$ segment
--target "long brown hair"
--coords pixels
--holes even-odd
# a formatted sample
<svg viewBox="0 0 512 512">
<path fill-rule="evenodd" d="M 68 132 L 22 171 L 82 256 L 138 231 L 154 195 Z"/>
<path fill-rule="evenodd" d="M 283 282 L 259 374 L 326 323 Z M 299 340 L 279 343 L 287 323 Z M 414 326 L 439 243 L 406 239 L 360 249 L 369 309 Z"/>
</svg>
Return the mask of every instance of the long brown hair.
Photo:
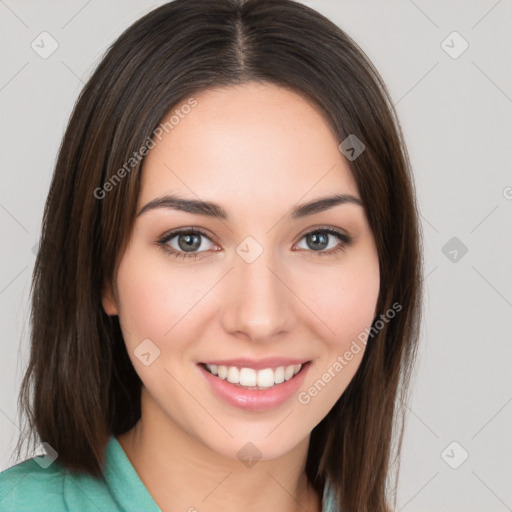
<svg viewBox="0 0 512 512">
<path fill-rule="evenodd" d="M 31 355 L 19 398 L 20 414 L 26 416 L 27 426 L 17 445 L 19 458 L 23 438 L 44 440 L 57 451 L 61 465 L 100 477 L 107 436 L 123 434 L 139 420 L 141 383 L 127 355 L 118 319 L 103 312 L 101 295 L 106 282 L 115 286 L 116 267 L 127 243 L 135 217 L 143 159 L 125 165 L 151 138 L 166 112 L 206 88 L 256 81 L 278 84 L 301 93 L 316 103 L 341 142 L 353 133 L 367 148 L 357 159 L 348 162 L 359 189 L 378 250 L 381 281 L 376 320 L 395 303 L 402 305 L 399 313 L 372 336 L 356 375 L 330 412 L 312 431 L 306 470 L 311 483 L 321 494 L 327 477 L 333 485 L 340 509 L 354 511 L 390 511 L 390 501 L 385 489 L 391 467 L 398 467 L 406 398 L 419 335 L 421 292 L 420 230 L 410 165 L 401 128 L 385 85 L 367 56 L 345 32 L 314 10 L 292 0 L 176 0 L 154 10 L 129 27 L 109 49 L 78 98 L 62 143 L 44 212 L 39 249 L 34 268 L 31 295 Z M 107 193 L 100 193 L 106 183 L 115 181 Z"/>
</svg>

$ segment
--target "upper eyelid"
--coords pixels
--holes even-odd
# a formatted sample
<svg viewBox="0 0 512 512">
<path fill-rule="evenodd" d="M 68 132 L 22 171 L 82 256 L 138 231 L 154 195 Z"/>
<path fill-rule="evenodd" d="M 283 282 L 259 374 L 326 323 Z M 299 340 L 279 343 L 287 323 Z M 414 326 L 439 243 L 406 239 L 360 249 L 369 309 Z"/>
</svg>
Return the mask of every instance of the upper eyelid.
<svg viewBox="0 0 512 512">
<path fill-rule="evenodd" d="M 170 231 L 160 237 L 160 241 L 168 241 L 181 234 L 187 233 L 191 233 L 198 234 L 207 238 L 214 243 L 217 243 L 213 237 L 203 230 L 199 228 L 195 227 L 188 228 L 179 228 L 175 230 Z"/>
</svg>

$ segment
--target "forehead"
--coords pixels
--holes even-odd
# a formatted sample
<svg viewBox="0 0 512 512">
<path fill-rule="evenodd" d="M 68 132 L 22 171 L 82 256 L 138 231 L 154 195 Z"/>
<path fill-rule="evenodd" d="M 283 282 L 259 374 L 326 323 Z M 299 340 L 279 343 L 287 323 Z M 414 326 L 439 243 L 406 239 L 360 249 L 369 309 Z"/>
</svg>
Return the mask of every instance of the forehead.
<svg viewBox="0 0 512 512">
<path fill-rule="evenodd" d="M 193 97 L 197 103 L 193 108 L 180 108 L 188 102 L 187 98 L 164 116 L 163 123 L 174 114 L 172 127 L 164 131 L 145 159 L 139 205 L 166 193 L 205 199 L 214 199 L 233 208 L 268 207 L 275 203 L 290 205 L 300 200 L 336 192 L 358 195 L 357 187 L 347 162 L 338 149 L 339 142 L 326 121 L 313 103 L 293 91 L 274 85 L 251 82 L 241 85 L 209 89 Z"/>
</svg>

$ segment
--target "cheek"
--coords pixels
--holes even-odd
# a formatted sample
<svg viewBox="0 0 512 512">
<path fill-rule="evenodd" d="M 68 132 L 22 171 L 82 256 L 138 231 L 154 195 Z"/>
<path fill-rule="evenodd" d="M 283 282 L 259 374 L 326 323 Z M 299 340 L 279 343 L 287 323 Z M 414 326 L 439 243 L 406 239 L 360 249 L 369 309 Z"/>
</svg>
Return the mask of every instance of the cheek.
<svg viewBox="0 0 512 512">
<path fill-rule="evenodd" d="M 317 345 L 319 357 L 297 397 L 298 401 L 308 413 L 308 426 L 312 428 L 316 425 L 313 421 L 325 416 L 344 392 L 352 380 L 361 363 L 366 347 L 366 337 L 375 315 L 380 285 L 379 264 L 376 252 L 369 251 L 348 259 L 335 271 L 327 270 L 315 280 L 316 286 L 308 291 L 314 300 L 314 309 L 323 324 Z"/>
<path fill-rule="evenodd" d="M 352 253 L 332 267 L 317 267 L 314 273 L 309 272 L 309 275 L 315 275 L 314 279 L 301 279 L 300 295 L 308 299 L 306 301 L 323 325 L 322 332 L 326 334 L 322 338 L 323 343 L 331 349 L 343 349 L 363 331 L 370 326 L 375 315 L 380 286 L 379 263 L 376 251 L 372 250 L 365 250 Z"/>
<path fill-rule="evenodd" d="M 171 272 L 169 263 L 165 257 L 152 258 L 142 249 L 135 248 L 126 252 L 119 268 L 118 275 L 118 287 L 120 299 L 119 314 L 124 330 L 127 334 L 125 341 L 129 344 L 136 344 L 145 338 L 161 340 L 180 322 L 195 305 L 199 297 L 204 294 L 204 287 L 195 281 L 192 274 L 178 270 Z"/>
</svg>

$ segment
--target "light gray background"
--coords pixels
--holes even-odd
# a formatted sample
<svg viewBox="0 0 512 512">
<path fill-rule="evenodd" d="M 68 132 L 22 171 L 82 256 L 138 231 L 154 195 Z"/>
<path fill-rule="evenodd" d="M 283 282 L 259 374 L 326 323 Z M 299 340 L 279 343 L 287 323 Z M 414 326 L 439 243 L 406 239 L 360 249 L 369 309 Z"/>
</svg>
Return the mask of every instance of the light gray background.
<svg viewBox="0 0 512 512">
<path fill-rule="evenodd" d="M 387 1 L 319 0 L 305 2 L 330 18 L 350 34 L 374 62 L 388 86 L 399 113 L 413 163 L 423 225 L 425 248 L 425 312 L 420 352 L 405 439 L 397 509 L 407 511 L 512 511 L 511 423 L 512 413 L 511 359 L 512 293 L 510 264 L 512 195 L 511 152 L 512 72 L 511 0 L 462 1 L 404 0 Z M 16 462 L 10 458 L 18 433 L 16 397 L 27 354 L 29 286 L 42 212 L 56 155 L 72 106 L 83 84 L 110 43 L 136 19 L 163 2 L 78 0 L 54 2 L 0 0 L 0 107 L 1 194 L 0 199 L 1 253 L 0 289 L 1 325 L 0 362 L 0 471 Z M 42 59 L 30 46 L 42 31 L 48 31 L 60 46 L 48 59 Z M 455 30 L 469 43 L 469 48 L 455 60 L 446 53 L 440 43 Z M 468 248 L 467 254 L 457 253 L 457 262 L 443 247 L 454 236 Z M 460 461 L 465 449 L 470 457 L 457 469 L 449 467 Z M 447 39 L 454 52 L 460 47 L 460 41 Z M 443 451 L 455 440 L 459 445 Z"/>
</svg>

